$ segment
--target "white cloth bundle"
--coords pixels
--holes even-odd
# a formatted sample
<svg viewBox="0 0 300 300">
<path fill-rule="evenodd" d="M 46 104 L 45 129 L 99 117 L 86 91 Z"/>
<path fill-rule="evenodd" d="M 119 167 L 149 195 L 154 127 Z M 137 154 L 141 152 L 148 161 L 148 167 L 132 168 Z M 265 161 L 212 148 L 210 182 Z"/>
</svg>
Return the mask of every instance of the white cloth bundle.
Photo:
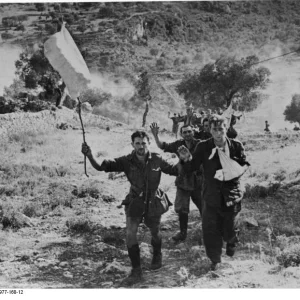
<svg viewBox="0 0 300 300">
<path fill-rule="evenodd" d="M 217 170 L 214 178 L 219 180 L 222 181 L 228 181 L 239 177 L 243 175 L 247 169 L 247 166 L 241 167 L 237 162 L 233 160 L 221 149 L 217 147 L 213 149 L 211 154 L 209 158 L 210 160 L 215 154 L 217 150 L 222 168 L 222 170 Z"/>
<path fill-rule="evenodd" d="M 91 81 L 90 73 L 84 60 L 73 39 L 68 31 L 65 27 L 65 21 L 62 26 L 61 31 L 54 34 L 45 42 L 44 47 L 44 53 L 48 60 L 55 70 L 57 70 L 65 83 L 70 95 L 73 99 L 77 98 L 82 90 L 86 88 Z"/>
</svg>

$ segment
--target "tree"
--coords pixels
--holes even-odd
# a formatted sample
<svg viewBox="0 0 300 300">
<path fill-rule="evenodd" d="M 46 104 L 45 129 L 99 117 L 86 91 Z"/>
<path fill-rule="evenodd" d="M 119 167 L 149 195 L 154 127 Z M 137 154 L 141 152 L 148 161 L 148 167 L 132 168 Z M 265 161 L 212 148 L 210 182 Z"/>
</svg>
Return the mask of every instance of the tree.
<svg viewBox="0 0 300 300">
<path fill-rule="evenodd" d="M 270 71 L 264 67 L 255 67 L 259 59 L 255 56 L 250 56 L 239 60 L 234 57 L 223 57 L 212 63 L 207 64 L 201 69 L 199 73 L 187 74 L 180 83 L 176 86 L 176 90 L 179 94 L 183 95 L 187 105 L 193 104 L 196 107 L 205 107 L 214 108 L 228 106 L 233 102 L 244 104 L 241 106 L 246 106 L 249 111 L 255 109 L 260 102 L 263 95 L 258 90 L 265 89 L 269 81 Z"/>
<path fill-rule="evenodd" d="M 138 97 L 144 101 L 146 105 L 145 108 L 145 110 L 143 116 L 142 127 L 145 127 L 147 115 L 149 111 L 149 103 L 151 100 L 150 89 L 149 76 L 146 70 L 139 75 L 138 85 L 137 83 L 137 89 Z"/>
<path fill-rule="evenodd" d="M 292 97 L 292 99 L 290 105 L 287 105 L 285 110 L 284 112 L 285 120 L 290 122 L 293 123 L 298 122 L 299 126 L 300 124 L 300 94 L 294 94 Z"/>
<path fill-rule="evenodd" d="M 46 9 L 45 4 L 46 3 L 36 3 L 34 4 L 38 12 L 39 11 L 44 11 Z"/>
<path fill-rule="evenodd" d="M 45 98 L 50 99 L 55 93 L 55 91 L 58 87 L 58 83 L 61 79 L 59 72 L 55 71 L 47 59 L 44 54 L 44 49 L 43 45 L 39 45 L 39 49 L 33 52 L 32 50 L 28 48 L 20 54 L 19 59 L 15 62 L 16 70 L 16 74 L 25 84 L 25 88 L 31 89 L 35 89 L 40 87 L 46 92 L 44 93 L 48 96 Z"/>
</svg>

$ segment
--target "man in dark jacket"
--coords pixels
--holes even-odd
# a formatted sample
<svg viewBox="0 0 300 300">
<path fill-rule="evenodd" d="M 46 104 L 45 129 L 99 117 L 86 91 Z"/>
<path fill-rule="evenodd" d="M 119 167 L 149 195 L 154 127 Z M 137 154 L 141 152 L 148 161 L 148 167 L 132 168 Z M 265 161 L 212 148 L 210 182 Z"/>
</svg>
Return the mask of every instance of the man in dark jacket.
<svg viewBox="0 0 300 300">
<path fill-rule="evenodd" d="M 139 225 L 143 218 L 146 226 L 150 229 L 152 237 L 151 243 L 153 247 L 153 257 L 151 265 L 151 269 L 159 269 L 162 265 L 162 259 L 161 246 L 162 244 L 160 232 L 161 210 L 158 202 L 162 196 L 162 192 L 159 188 L 161 177 L 161 172 L 175 176 L 179 174 L 176 165 L 172 165 L 165 161 L 159 154 L 150 152 L 148 148 L 149 146 L 149 137 L 145 131 L 136 131 L 131 135 L 132 145 L 134 149 L 131 154 L 110 160 L 104 160 L 101 164 L 96 161 L 89 146 L 85 143 L 82 146 L 82 153 L 87 156 L 90 162 L 95 169 L 99 171 L 110 172 L 124 172 L 130 184 L 130 190 L 122 204 L 125 205 L 126 221 L 126 239 L 128 251 L 132 266 L 131 274 L 123 281 L 123 285 L 132 285 L 142 279 L 142 273 L 140 261 L 140 251 L 137 239 L 137 231 Z"/>
<path fill-rule="evenodd" d="M 196 130 L 194 136 L 195 138 L 204 141 L 202 140 L 206 140 L 212 137 L 210 131 L 209 122 L 208 118 L 204 118 L 203 120 L 202 127 L 203 129 L 198 132 Z"/>
<path fill-rule="evenodd" d="M 199 143 L 193 154 L 183 147 L 179 148 L 179 154 L 182 161 L 182 173 L 191 172 L 199 169 L 202 164 L 204 171 L 203 201 L 202 220 L 203 238 L 206 252 L 212 263 L 211 269 L 215 270 L 221 261 L 223 239 L 227 244 L 225 253 L 229 256 L 233 256 L 235 251 L 236 243 L 238 242 L 236 222 L 237 216 L 241 209 L 241 201 L 243 194 L 239 182 L 239 178 L 232 181 L 220 181 L 215 178 L 216 172 L 222 168 L 218 153 L 215 149 L 217 147 L 226 153 L 231 159 L 236 161 L 242 166 L 250 164 L 246 161 L 243 145 L 237 140 L 227 138 L 226 133 L 227 129 L 226 118 L 214 114 L 209 121 L 212 138 Z"/>
<path fill-rule="evenodd" d="M 189 209 L 190 203 L 190 198 L 194 202 L 198 209 L 201 216 L 202 210 L 202 175 L 200 170 L 194 170 L 196 171 L 190 174 L 180 175 L 176 178 L 175 184 L 177 188 L 175 202 L 175 211 L 179 217 L 180 232 L 173 236 L 173 240 L 177 242 L 185 240 L 187 236 L 188 220 Z M 159 128 L 156 123 L 152 123 L 150 127 L 155 140 L 158 147 L 166 152 L 178 154 L 178 148 L 183 145 L 193 152 L 200 140 L 194 139 L 192 127 L 189 125 L 185 125 L 180 128 L 180 133 L 183 139 L 171 143 L 161 142 L 158 136 Z"/>
</svg>

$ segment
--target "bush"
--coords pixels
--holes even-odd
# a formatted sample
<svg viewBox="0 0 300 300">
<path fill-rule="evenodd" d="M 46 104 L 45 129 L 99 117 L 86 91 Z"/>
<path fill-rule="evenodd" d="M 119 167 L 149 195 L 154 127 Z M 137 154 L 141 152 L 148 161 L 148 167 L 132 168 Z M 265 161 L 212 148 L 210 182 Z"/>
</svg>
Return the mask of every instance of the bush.
<svg viewBox="0 0 300 300">
<path fill-rule="evenodd" d="M 288 267 L 292 266 L 292 267 L 300 265 L 300 244 L 295 244 L 297 245 L 292 245 L 286 249 L 278 256 L 277 257 L 279 264 L 287 268 Z"/>
<path fill-rule="evenodd" d="M 157 56 L 159 52 L 159 50 L 157 49 L 152 48 L 151 50 L 150 48 L 150 55 L 155 56 Z"/>
<path fill-rule="evenodd" d="M 64 18 L 67 23 L 67 24 L 72 25 L 73 24 L 75 20 L 74 15 L 70 14 L 67 15 L 66 14 Z"/>
<path fill-rule="evenodd" d="M 77 233 L 85 233 L 94 231 L 93 226 L 89 220 L 84 219 L 80 218 L 80 219 L 69 220 L 66 222 L 66 226 L 70 229 L 69 230 L 73 231 Z"/>
<path fill-rule="evenodd" d="M 47 32 L 48 33 L 51 35 L 55 33 L 56 33 L 57 29 L 56 26 L 55 26 L 51 24 L 47 23 L 45 26 L 45 29 Z"/>
<path fill-rule="evenodd" d="M 266 185 L 262 185 L 256 184 L 252 186 L 248 184 L 245 185 L 245 192 L 244 197 L 247 198 L 265 198 L 269 196 L 274 195 L 280 186 L 280 183 L 274 182 L 276 183 L 270 183 Z"/>
<path fill-rule="evenodd" d="M 106 7 L 102 7 L 99 9 L 98 16 L 100 18 L 107 18 L 114 17 L 115 14 L 113 8 L 111 7 L 104 6 Z"/>
<path fill-rule="evenodd" d="M 156 66 L 162 69 L 164 69 L 166 66 L 166 60 L 162 58 L 158 58 L 160 59 L 157 59 L 156 64 Z"/>
<path fill-rule="evenodd" d="M 111 100 L 111 95 L 107 93 L 105 93 L 99 89 L 97 88 L 89 88 L 91 89 L 86 89 L 81 95 L 81 100 L 83 103 L 86 102 L 90 103 L 92 107 L 101 105 L 104 101 L 108 101 Z"/>
<path fill-rule="evenodd" d="M 43 3 L 36 3 L 34 4 L 38 12 L 39 11 L 44 11 L 45 9 L 45 4 Z"/>
<path fill-rule="evenodd" d="M 2 33 L 1 36 L 3 40 L 5 40 L 10 39 L 14 37 L 14 35 L 7 33 Z"/>
</svg>

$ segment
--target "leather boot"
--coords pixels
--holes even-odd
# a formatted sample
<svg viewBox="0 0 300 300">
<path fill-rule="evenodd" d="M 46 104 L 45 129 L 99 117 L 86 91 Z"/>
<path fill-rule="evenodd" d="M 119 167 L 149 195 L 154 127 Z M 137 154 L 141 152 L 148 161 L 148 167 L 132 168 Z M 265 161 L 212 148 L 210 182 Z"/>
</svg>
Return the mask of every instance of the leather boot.
<svg viewBox="0 0 300 300">
<path fill-rule="evenodd" d="M 236 247 L 236 244 L 234 243 L 227 243 L 226 248 L 226 255 L 230 257 L 234 256 Z"/>
<path fill-rule="evenodd" d="M 131 272 L 128 277 L 125 278 L 121 283 L 121 285 L 128 286 L 132 285 L 142 280 L 142 270 L 140 264 L 140 251 L 139 246 L 140 245 L 136 244 L 129 248 L 128 246 L 128 252 L 130 260 L 131 260 L 132 268 Z"/>
<path fill-rule="evenodd" d="M 154 270 L 158 269 L 162 267 L 162 255 L 161 250 L 162 242 L 161 237 L 159 241 L 160 242 L 155 242 L 152 238 L 151 243 L 151 244 L 153 247 L 153 256 L 150 269 Z"/>
<path fill-rule="evenodd" d="M 180 231 L 176 235 L 172 237 L 173 240 L 177 242 L 185 240 L 187 236 L 188 218 L 188 214 L 184 214 L 180 213 L 179 215 Z"/>
</svg>

